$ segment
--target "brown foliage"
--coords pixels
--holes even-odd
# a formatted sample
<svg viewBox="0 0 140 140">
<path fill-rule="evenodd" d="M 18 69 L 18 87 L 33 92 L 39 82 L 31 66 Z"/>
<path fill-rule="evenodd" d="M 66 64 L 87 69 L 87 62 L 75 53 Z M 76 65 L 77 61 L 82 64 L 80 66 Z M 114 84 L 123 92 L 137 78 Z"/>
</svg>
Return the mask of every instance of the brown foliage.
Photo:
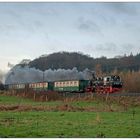
<svg viewBox="0 0 140 140">
<path fill-rule="evenodd" d="M 123 88 L 124 92 L 134 92 L 135 93 L 140 92 L 140 71 L 136 72 L 132 71 L 133 72 L 128 71 L 130 72 L 122 72 L 119 74 L 121 77 L 123 81 Z"/>
</svg>

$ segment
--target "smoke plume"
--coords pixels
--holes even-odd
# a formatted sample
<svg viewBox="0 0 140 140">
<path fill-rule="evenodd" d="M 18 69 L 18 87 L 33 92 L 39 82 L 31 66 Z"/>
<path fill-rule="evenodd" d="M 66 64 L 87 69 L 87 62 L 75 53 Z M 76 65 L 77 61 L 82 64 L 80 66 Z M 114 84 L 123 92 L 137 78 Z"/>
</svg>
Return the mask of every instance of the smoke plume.
<svg viewBox="0 0 140 140">
<path fill-rule="evenodd" d="M 33 68 L 29 68 L 28 66 L 22 67 L 19 65 L 16 66 L 10 70 L 6 76 L 5 84 L 9 84 L 24 83 L 28 83 L 39 82 L 46 81 L 50 82 L 51 81 L 68 80 L 88 80 L 92 78 L 91 74 L 88 69 L 86 69 L 83 71 L 78 71 L 77 68 L 69 69 L 61 69 L 53 70 L 49 69 L 43 72 L 43 71 Z"/>
<path fill-rule="evenodd" d="M 0 83 L 4 83 L 5 79 L 5 77 L 6 73 L 4 71 L 0 70 Z"/>
</svg>

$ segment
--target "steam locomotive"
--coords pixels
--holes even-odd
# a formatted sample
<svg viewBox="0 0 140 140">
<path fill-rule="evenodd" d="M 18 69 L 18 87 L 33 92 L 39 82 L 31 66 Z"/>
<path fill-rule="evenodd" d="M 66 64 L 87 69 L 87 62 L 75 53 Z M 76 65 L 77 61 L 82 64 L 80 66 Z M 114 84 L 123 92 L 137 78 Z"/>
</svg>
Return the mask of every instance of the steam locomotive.
<svg viewBox="0 0 140 140">
<path fill-rule="evenodd" d="M 13 84 L 5 85 L 5 89 L 10 90 L 15 90 L 21 92 L 25 90 L 27 91 L 30 90 L 37 92 L 43 91 L 45 92 L 49 91 L 66 92 L 76 92 L 74 93 L 81 92 L 99 93 L 113 93 L 117 92 L 121 90 L 123 85 L 121 78 L 117 75 L 109 75 L 111 76 L 99 77 L 95 77 L 91 79 L 93 80 L 65 80 L 49 82 L 48 81 L 40 82 L 29 83 Z"/>
</svg>

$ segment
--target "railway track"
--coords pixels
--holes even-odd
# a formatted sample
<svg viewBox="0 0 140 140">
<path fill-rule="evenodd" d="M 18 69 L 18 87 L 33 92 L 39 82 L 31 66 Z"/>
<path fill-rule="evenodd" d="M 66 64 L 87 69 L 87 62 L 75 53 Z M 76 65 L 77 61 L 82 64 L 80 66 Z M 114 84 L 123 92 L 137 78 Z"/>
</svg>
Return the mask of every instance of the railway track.
<svg viewBox="0 0 140 140">
<path fill-rule="evenodd" d="M 93 96 L 93 97 L 99 94 L 96 93 L 60 93 L 61 96 L 66 97 L 80 97 Z M 112 94 L 108 94 L 109 96 L 125 96 L 136 97 L 140 96 L 140 93 L 114 93 Z M 107 94 L 100 94 L 102 96 L 106 96 Z"/>
<path fill-rule="evenodd" d="M 110 96 L 140 96 L 140 93 L 112 93 L 114 94 L 110 94 Z"/>
</svg>

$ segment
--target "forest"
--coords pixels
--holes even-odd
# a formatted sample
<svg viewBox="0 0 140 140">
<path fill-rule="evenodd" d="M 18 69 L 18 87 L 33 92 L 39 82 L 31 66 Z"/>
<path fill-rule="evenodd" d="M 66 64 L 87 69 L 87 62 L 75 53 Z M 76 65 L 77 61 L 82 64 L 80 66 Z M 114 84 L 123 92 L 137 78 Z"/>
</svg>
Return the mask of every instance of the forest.
<svg viewBox="0 0 140 140">
<path fill-rule="evenodd" d="M 38 58 L 35 59 L 29 63 L 30 68 L 31 67 L 34 67 L 43 71 L 50 68 L 53 69 L 57 69 L 62 68 L 67 69 L 71 69 L 74 67 L 75 67 L 79 70 L 83 70 L 86 68 L 90 69 L 91 70 L 95 70 L 96 66 L 99 65 L 101 66 L 101 70 L 104 72 L 109 73 L 116 69 L 119 71 L 139 71 L 140 67 L 140 53 L 136 55 L 131 54 L 127 56 L 128 55 L 113 57 L 115 58 L 107 58 L 103 56 L 99 58 L 94 58 L 88 55 L 78 52 L 71 52 L 73 53 L 67 52 L 58 52 L 56 53 L 51 54 L 47 55 L 43 55 Z"/>
</svg>

